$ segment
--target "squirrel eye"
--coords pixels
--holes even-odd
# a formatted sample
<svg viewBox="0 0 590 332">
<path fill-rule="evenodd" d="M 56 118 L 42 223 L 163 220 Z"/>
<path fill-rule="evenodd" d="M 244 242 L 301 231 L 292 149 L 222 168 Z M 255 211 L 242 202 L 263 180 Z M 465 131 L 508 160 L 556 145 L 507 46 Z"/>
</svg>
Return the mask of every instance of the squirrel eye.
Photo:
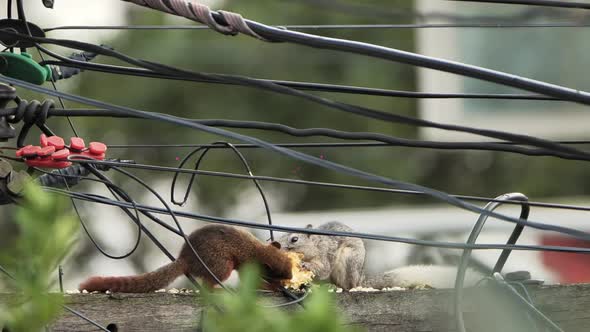
<svg viewBox="0 0 590 332">
<path fill-rule="evenodd" d="M 296 235 L 294 238 L 293 236 L 290 240 L 291 243 L 294 243 L 298 241 L 298 237 Z"/>
</svg>

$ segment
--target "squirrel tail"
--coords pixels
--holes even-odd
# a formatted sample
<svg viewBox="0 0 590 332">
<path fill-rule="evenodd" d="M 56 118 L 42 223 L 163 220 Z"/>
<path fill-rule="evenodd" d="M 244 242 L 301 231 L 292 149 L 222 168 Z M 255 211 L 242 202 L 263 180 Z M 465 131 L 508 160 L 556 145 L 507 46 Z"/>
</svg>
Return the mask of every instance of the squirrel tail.
<svg viewBox="0 0 590 332">
<path fill-rule="evenodd" d="M 377 289 L 381 289 L 389 287 L 401 287 L 395 275 L 388 273 L 380 273 L 382 274 L 364 275 L 361 284 L 362 287 L 368 287 Z"/>
<path fill-rule="evenodd" d="M 133 293 L 146 293 L 161 289 L 167 286 L 179 276 L 185 273 L 186 269 L 184 262 L 177 260 L 154 271 L 135 276 L 107 277 L 101 277 L 99 276 L 91 277 L 79 285 L 79 290 L 86 290 L 90 292 L 97 291 L 103 292 L 108 290 L 112 292 Z"/>
<path fill-rule="evenodd" d="M 391 287 L 413 288 L 417 287 L 438 288 L 453 288 L 457 271 L 457 267 L 453 266 L 435 265 L 411 265 L 394 269 L 384 273 L 365 276 L 362 285 L 365 287 L 370 287 L 380 289 Z M 465 287 L 474 286 L 480 280 L 484 278 L 484 274 L 468 268 L 465 278 Z"/>
</svg>

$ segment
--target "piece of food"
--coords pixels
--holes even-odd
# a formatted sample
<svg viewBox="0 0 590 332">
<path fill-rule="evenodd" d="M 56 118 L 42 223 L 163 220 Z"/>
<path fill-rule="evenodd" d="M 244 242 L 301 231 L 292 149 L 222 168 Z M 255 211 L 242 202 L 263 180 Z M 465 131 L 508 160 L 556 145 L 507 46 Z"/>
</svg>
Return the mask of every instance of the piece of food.
<svg viewBox="0 0 590 332">
<path fill-rule="evenodd" d="M 282 285 L 287 288 L 298 290 L 303 286 L 311 283 L 314 276 L 313 272 L 306 269 L 302 266 L 302 262 L 303 254 L 294 252 L 287 252 L 288 257 L 292 260 L 292 279 L 288 280 L 283 280 Z"/>
</svg>

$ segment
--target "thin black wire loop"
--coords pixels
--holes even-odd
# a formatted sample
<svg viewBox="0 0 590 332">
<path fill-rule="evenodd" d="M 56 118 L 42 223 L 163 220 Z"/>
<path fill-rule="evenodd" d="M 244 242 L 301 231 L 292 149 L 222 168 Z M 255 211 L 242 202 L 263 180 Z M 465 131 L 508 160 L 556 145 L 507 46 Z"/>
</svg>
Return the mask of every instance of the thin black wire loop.
<svg viewBox="0 0 590 332">
<path fill-rule="evenodd" d="M 196 173 L 191 174 L 190 180 L 188 184 L 182 201 L 177 201 L 175 195 L 176 184 L 178 177 L 180 173 L 176 172 L 173 177 L 171 185 L 171 189 L 170 193 L 171 195 L 171 202 L 178 206 L 184 206 L 186 203 L 190 194 L 193 185 L 196 178 L 198 174 Z M 188 153 L 179 163 L 178 168 L 181 169 L 190 158 L 198 152 L 202 152 L 197 161 L 195 166 L 195 170 L 198 170 L 198 167 L 204 155 L 205 151 L 209 151 L 209 149 L 200 147 Z"/>
<path fill-rule="evenodd" d="M 100 246 L 91 234 L 85 223 L 79 213 L 75 203 L 74 208 L 82 226 L 89 239 L 99 252 L 106 257 L 117 260 L 128 258 L 136 251 L 140 244 L 143 227 L 141 219 L 139 215 L 139 211 L 137 208 L 137 203 L 133 200 L 126 200 L 133 205 L 132 209 L 136 212 L 133 216 L 127 208 L 121 208 L 137 226 L 137 235 L 133 246 L 129 251 L 121 255 L 116 255 L 110 254 Z M 105 177 L 103 182 L 116 200 L 119 200 L 119 196 L 114 190 L 115 185 Z M 94 175 L 98 171 L 91 165 L 85 165 Z M 117 186 L 117 191 L 123 193 L 126 197 L 130 197 L 124 190 Z M 69 191 L 69 184 L 64 180 L 65 184 Z"/>
<path fill-rule="evenodd" d="M 504 201 L 510 200 L 513 201 L 522 201 L 520 219 L 527 220 L 529 216 L 530 210 L 530 206 L 529 202 L 528 197 L 523 195 L 521 196 L 513 195 L 513 198 L 501 199 Z M 502 270 L 511 252 L 512 251 L 508 249 L 504 249 L 501 253 L 496 263 L 493 268 L 492 273 L 500 273 Z M 513 230 L 506 244 L 515 244 L 522 233 L 524 229 L 525 225 L 517 224 Z M 505 202 L 499 202 L 497 200 L 495 203 L 502 204 Z"/>
<path fill-rule="evenodd" d="M 27 101 L 19 98 L 17 107 L 14 116 L 9 119 L 9 122 L 15 123 L 21 120 L 23 121 L 23 125 L 17 139 L 17 147 L 23 147 L 27 136 L 31 128 L 35 125 L 45 134 L 48 136 L 54 136 L 54 134 L 45 123 L 48 117 L 50 110 L 54 108 L 55 104 L 52 100 L 46 99 L 41 104 L 38 100 Z"/>
<path fill-rule="evenodd" d="M 85 233 L 96 249 L 103 255 L 108 258 L 118 260 L 127 258 L 135 252 L 139 246 L 143 227 L 139 214 L 139 210 L 135 201 L 130 199 L 126 201 L 132 204 L 132 208 L 135 212 L 135 215 L 131 214 L 128 208 L 118 207 L 127 214 L 127 216 L 138 226 L 136 239 L 131 249 L 123 255 L 116 255 L 110 254 L 99 244 L 91 233 L 88 227 L 84 221 L 74 200 L 72 198 L 72 204 L 75 212 Z M 35 168 L 36 171 L 49 175 L 56 179 L 61 178 L 64 186 L 70 192 L 70 185 L 67 180 L 68 178 L 79 180 L 83 179 L 88 180 L 92 180 L 104 184 L 116 200 L 121 196 L 129 198 L 129 195 L 121 188 L 112 183 L 106 176 L 102 176 L 102 179 L 91 179 L 91 178 L 78 175 L 73 175 L 61 173 L 51 173 L 39 168 Z M 94 175 L 101 174 L 93 165 L 85 164 L 86 165 L 81 165 Z M 54 179 L 53 183 L 57 185 L 58 181 Z M 113 190 L 115 189 L 119 193 L 119 195 Z"/>
<path fill-rule="evenodd" d="M 220 145 L 225 146 L 231 149 L 239 158 L 242 164 L 255 185 L 263 201 L 267 218 L 268 224 L 272 226 L 272 218 L 269 204 L 265 194 L 259 181 L 255 178 L 250 166 L 243 154 L 231 143 L 227 142 L 215 142 L 211 145 L 215 146 Z M 171 186 L 171 199 L 172 203 L 178 206 L 183 206 L 187 201 L 192 187 L 198 173 L 192 173 L 182 201 L 177 201 L 174 196 L 177 179 L 180 173 L 176 172 L 174 174 Z M 179 164 L 178 169 L 182 169 L 185 163 L 195 154 L 200 151 L 202 151 L 196 162 L 194 169 L 198 170 L 207 153 L 212 149 L 207 147 L 205 148 L 199 148 L 188 153 Z M 274 241 L 274 235 L 272 230 L 270 230 L 270 237 L 271 241 Z"/>
</svg>

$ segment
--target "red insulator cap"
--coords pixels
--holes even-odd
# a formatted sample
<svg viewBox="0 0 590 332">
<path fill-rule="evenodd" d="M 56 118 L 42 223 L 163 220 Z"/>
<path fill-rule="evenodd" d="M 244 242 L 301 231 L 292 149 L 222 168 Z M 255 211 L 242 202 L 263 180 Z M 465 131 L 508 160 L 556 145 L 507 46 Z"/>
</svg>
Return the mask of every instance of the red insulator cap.
<svg viewBox="0 0 590 332">
<path fill-rule="evenodd" d="M 40 146 L 35 146 L 29 145 L 19 150 L 21 156 L 26 157 L 32 157 L 37 156 L 38 152 L 42 149 L 41 148 Z"/>
<path fill-rule="evenodd" d="M 54 146 L 48 146 L 41 148 L 37 153 L 37 155 L 40 157 L 46 157 L 52 155 L 55 151 L 56 150 Z"/>
<path fill-rule="evenodd" d="M 24 152 L 26 148 L 28 148 L 32 147 L 32 145 L 28 145 L 24 147 L 17 150 L 16 152 L 16 156 L 18 157 L 22 157 Z"/>
<path fill-rule="evenodd" d="M 89 152 L 94 155 L 101 155 L 105 153 L 107 149 L 107 147 L 104 143 L 98 142 L 91 142 L 89 145 Z"/>
<path fill-rule="evenodd" d="M 49 146 L 53 146 L 57 149 L 55 150 L 60 150 L 64 148 L 65 146 L 65 144 L 64 139 L 58 136 L 51 136 L 47 138 L 47 145 Z"/>
<path fill-rule="evenodd" d="M 48 138 L 45 134 L 41 134 L 40 137 L 40 143 L 41 147 L 45 147 L 48 146 Z"/>
<path fill-rule="evenodd" d="M 77 151 L 80 151 L 84 149 L 85 147 L 85 143 L 83 139 L 79 137 L 71 137 L 70 142 L 70 149 Z"/>
<path fill-rule="evenodd" d="M 70 155 L 70 151 L 66 149 L 62 149 L 62 150 L 57 151 L 51 155 L 54 160 L 61 160 L 68 159 L 66 158 Z"/>
</svg>

